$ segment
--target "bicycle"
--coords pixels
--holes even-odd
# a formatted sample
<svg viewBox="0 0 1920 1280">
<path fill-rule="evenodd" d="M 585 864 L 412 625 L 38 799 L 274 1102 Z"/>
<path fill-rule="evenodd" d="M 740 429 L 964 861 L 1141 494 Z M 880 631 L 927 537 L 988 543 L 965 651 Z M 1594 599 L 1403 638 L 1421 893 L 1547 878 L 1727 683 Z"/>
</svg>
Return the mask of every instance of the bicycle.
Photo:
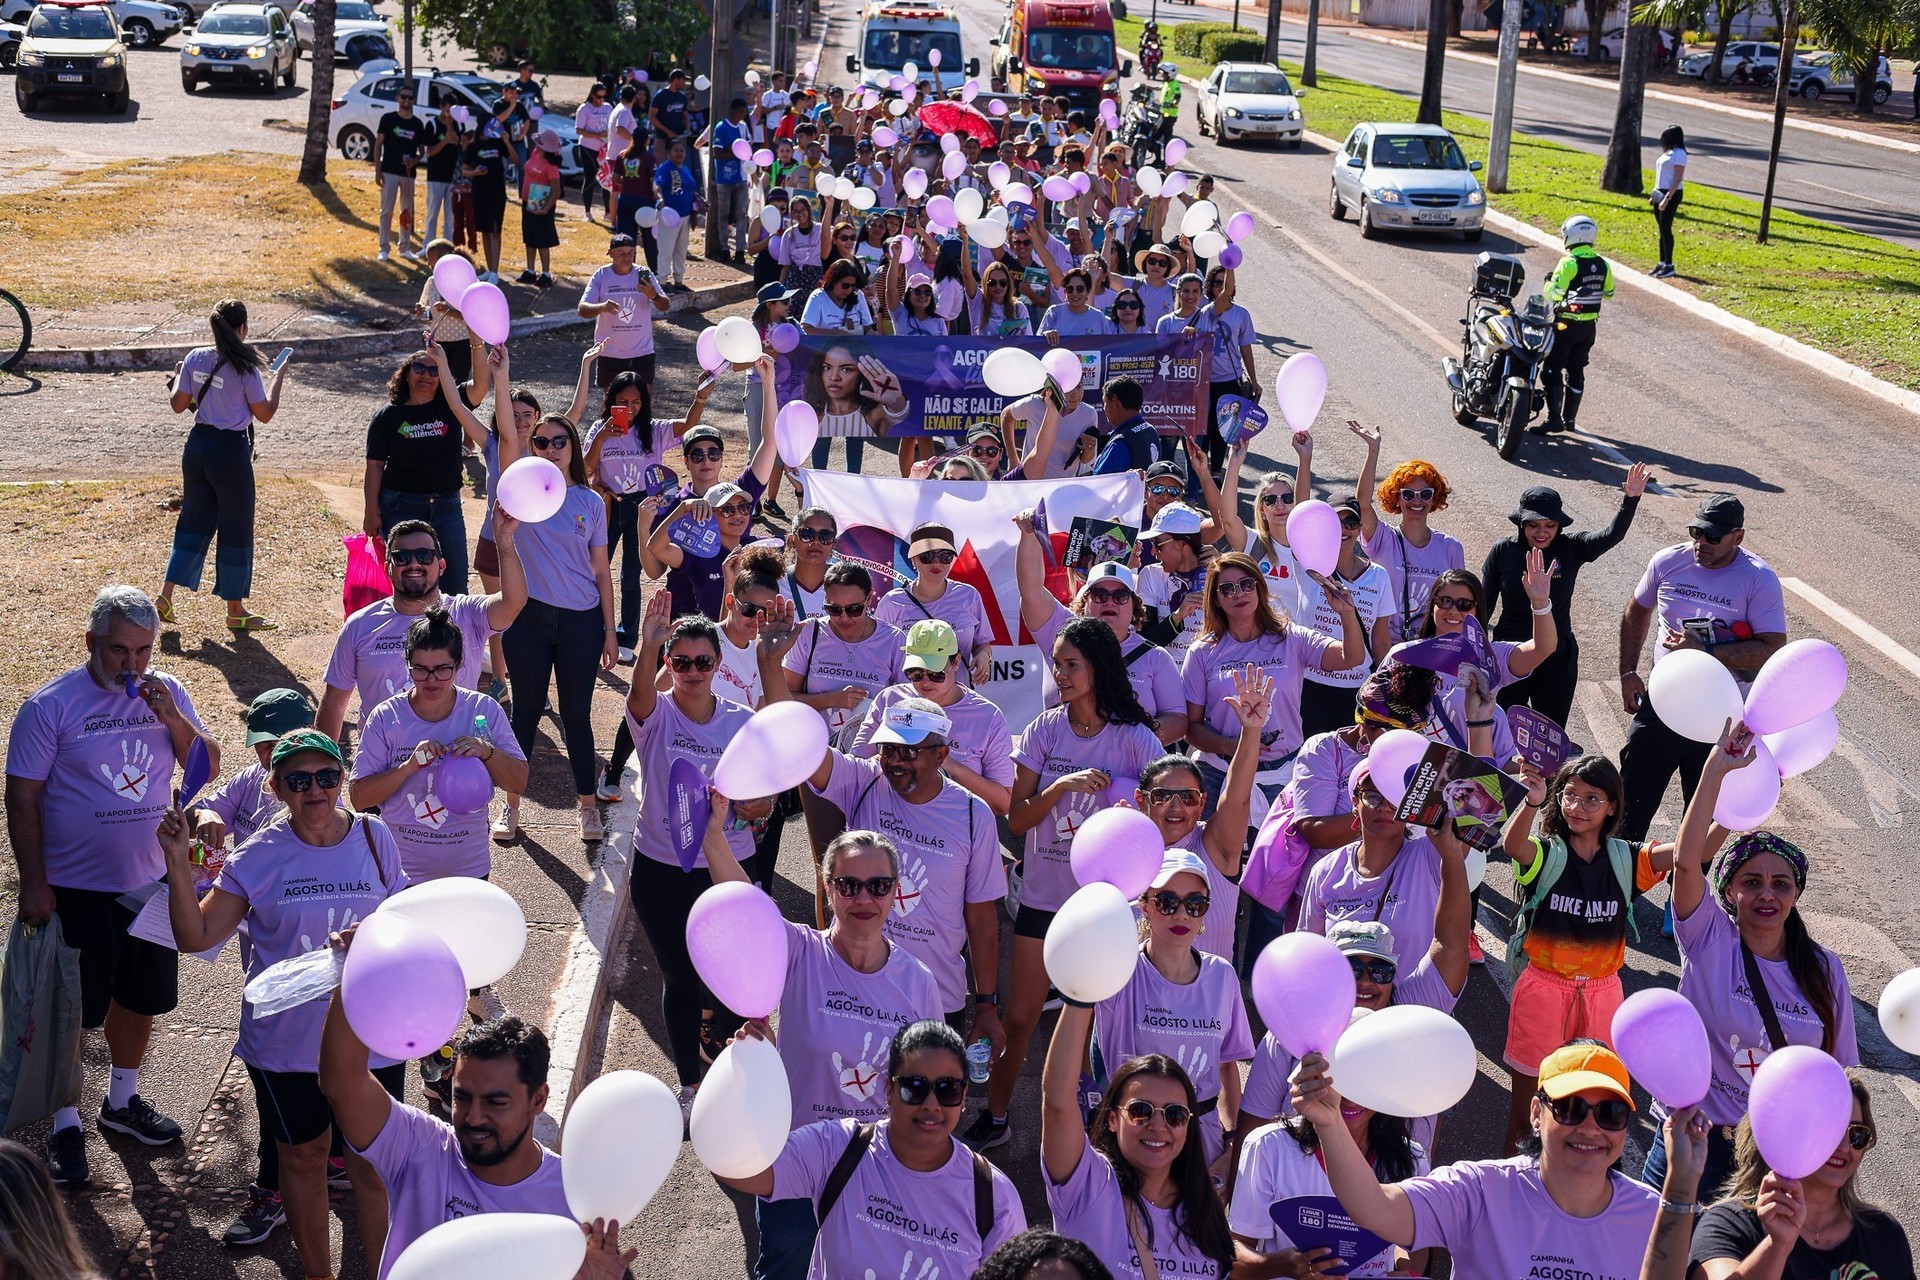
<svg viewBox="0 0 1920 1280">
<path fill-rule="evenodd" d="M 32 334 L 31 318 L 24 304 L 4 288 L 0 288 L 0 371 L 12 371 L 21 361 L 29 350 Z"/>
</svg>

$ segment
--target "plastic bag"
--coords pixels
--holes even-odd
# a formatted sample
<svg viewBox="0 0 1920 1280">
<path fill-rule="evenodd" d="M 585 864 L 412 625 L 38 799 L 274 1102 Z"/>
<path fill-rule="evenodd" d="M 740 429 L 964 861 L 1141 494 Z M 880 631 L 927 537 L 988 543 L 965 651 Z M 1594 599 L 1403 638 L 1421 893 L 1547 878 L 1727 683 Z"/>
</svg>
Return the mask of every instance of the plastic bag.
<svg viewBox="0 0 1920 1280">
<path fill-rule="evenodd" d="M 382 539 L 358 532 L 342 538 L 347 557 L 343 594 L 344 616 L 349 616 L 368 605 L 392 595 L 393 589 L 385 567 L 385 548 Z"/>
<path fill-rule="evenodd" d="M 268 1017 L 328 995 L 340 985 L 345 953 L 322 948 L 275 963 L 263 970 L 245 985 L 244 998 L 253 1006 L 256 1017 Z"/>
<path fill-rule="evenodd" d="M 77 1104 L 82 1080 L 80 953 L 65 944 L 58 915 L 37 926 L 15 921 L 8 940 L 0 983 L 0 1132 L 10 1132 L 53 1115 L 60 1107 Z"/>
</svg>

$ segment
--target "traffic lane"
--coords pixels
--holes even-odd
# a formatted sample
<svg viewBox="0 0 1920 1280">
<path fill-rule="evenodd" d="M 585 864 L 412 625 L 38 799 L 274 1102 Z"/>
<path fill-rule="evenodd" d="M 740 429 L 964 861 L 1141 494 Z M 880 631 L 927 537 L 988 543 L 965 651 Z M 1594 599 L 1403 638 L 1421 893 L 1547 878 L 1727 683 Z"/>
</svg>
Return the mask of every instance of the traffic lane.
<svg viewBox="0 0 1920 1280">
<path fill-rule="evenodd" d="M 1881 147 L 1791 129 L 1786 132 L 1775 197 L 1785 208 L 1909 246 L 1920 246 L 1920 229 L 1910 212 L 1920 205 L 1920 184 L 1911 165 L 1894 163 L 1894 154 Z M 1763 194 L 1771 125 L 1690 105 L 1654 100 L 1645 104 L 1643 145 L 1656 154 L 1659 131 L 1672 122 L 1684 127 L 1701 182 L 1758 200 Z M 1513 117 L 1518 131 L 1602 154 L 1609 144 L 1617 94 L 1613 87 L 1518 75 Z M 1423 80 L 1423 55 L 1416 50 L 1323 27 L 1319 40 L 1319 64 L 1332 74 L 1417 96 Z M 1455 58 L 1448 61 L 1442 100 L 1447 109 L 1484 119 L 1490 117 L 1497 69 L 1482 63 Z M 1298 24 L 1285 24 L 1281 43 L 1283 57 L 1297 61 L 1305 51 Z M 1310 91 L 1303 105 L 1312 123 Z"/>
</svg>

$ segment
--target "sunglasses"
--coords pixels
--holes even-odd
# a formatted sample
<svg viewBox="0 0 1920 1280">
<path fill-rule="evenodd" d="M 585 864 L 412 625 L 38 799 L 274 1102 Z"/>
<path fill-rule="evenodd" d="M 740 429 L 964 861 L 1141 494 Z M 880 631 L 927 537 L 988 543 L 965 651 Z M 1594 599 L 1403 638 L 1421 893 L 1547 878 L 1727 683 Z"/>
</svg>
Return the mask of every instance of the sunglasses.
<svg viewBox="0 0 1920 1280">
<path fill-rule="evenodd" d="M 669 663 L 672 670 L 679 673 L 694 671 L 705 673 L 713 671 L 719 662 L 716 655 L 673 655 L 669 657 Z"/>
<path fill-rule="evenodd" d="M 1343 530 L 1358 530 L 1361 526 L 1361 521 L 1358 516 L 1343 514 L 1340 517 L 1340 525 Z"/>
<path fill-rule="evenodd" d="M 715 509 L 716 514 L 722 518 L 733 519 L 745 519 L 751 514 L 751 503 L 744 501 L 739 502 L 732 502 Z"/>
<path fill-rule="evenodd" d="M 340 786 L 343 778 L 343 770 L 329 767 L 314 771 L 290 772 L 282 775 L 282 781 L 290 792 L 305 793 L 317 785 L 322 790 L 334 790 Z"/>
<path fill-rule="evenodd" d="M 1205 892 L 1196 892 L 1183 896 L 1164 890 L 1151 893 L 1148 898 L 1161 915 L 1170 917 L 1176 915 L 1183 906 L 1188 916 L 1194 918 L 1205 917 L 1210 907 L 1210 898 Z"/>
<path fill-rule="evenodd" d="M 940 1107 L 957 1109 L 965 1104 L 966 1082 L 963 1077 L 941 1077 L 933 1079 L 917 1075 L 900 1075 L 891 1078 L 903 1103 L 912 1107 L 922 1104 L 931 1092 Z"/>
<path fill-rule="evenodd" d="M 897 879 L 892 876 L 878 876 L 863 880 L 849 876 L 838 876 L 830 879 L 829 883 L 837 895 L 850 900 L 855 899 L 864 891 L 868 897 L 876 901 L 884 901 L 893 894 Z"/>
<path fill-rule="evenodd" d="M 736 600 L 736 606 L 744 618 L 753 618 L 759 616 L 767 611 L 767 606 L 744 600 Z"/>
<path fill-rule="evenodd" d="M 1445 609 L 1457 612 L 1473 612 L 1476 607 L 1476 602 L 1472 596 L 1449 596 L 1436 594 L 1432 596 L 1432 604 L 1438 609 Z"/>
<path fill-rule="evenodd" d="M 1426 502 L 1431 500 L 1435 495 L 1435 489 L 1431 487 L 1421 488 L 1400 488 L 1398 497 L 1403 501 L 1413 501 Z"/>
<path fill-rule="evenodd" d="M 1556 1100 L 1549 1099 L 1542 1091 L 1539 1095 L 1557 1123 L 1575 1127 L 1585 1122 L 1590 1114 L 1600 1129 L 1609 1132 L 1620 1132 L 1626 1130 L 1632 1111 L 1631 1105 L 1622 1099 L 1609 1098 L 1595 1104 L 1577 1096 Z"/>
<path fill-rule="evenodd" d="M 1134 595 L 1124 587 L 1110 589 L 1103 587 L 1091 587 L 1087 592 L 1089 598 L 1093 603 L 1103 604 L 1126 603 L 1131 601 Z"/>
<path fill-rule="evenodd" d="M 1384 985 L 1394 982 L 1397 972 L 1397 965 L 1394 961 L 1376 958 L 1354 956 L 1348 958 L 1356 980 L 1365 980 L 1376 985 Z"/>
<path fill-rule="evenodd" d="M 1292 505 L 1295 500 L 1295 495 L 1291 490 L 1272 492 L 1261 495 L 1260 501 L 1262 506 L 1287 505 Z"/>
<path fill-rule="evenodd" d="M 843 233 L 836 233 L 834 240 L 854 240 L 856 237 L 853 232 L 845 232 Z"/>
<path fill-rule="evenodd" d="M 1009 282 L 1004 278 L 996 276 L 988 279 L 985 283 L 985 287 L 990 288 L 1005 288 Z"/>
<path fill-rule="evenodd" d="M 907 763 L 915 763 L 923 752 L 934 749 L 933 745 L 925 744 L 912 746 L 895 743 L 879 744 L 879 755 L 883 758 L 897 759 Z"/>
<path fill-rule="evenodd" d="M 1088 292 L 1088 286 L 1084 285 L 1066 285 L 1063 291 L 1068 294 L 1082 294 Z"/>
<path fill-rule="evenodd" d="M 1725 539 L 1726 534 L 1714 534 L 1703 528 L 1695 526 L 1688 529 L 1689 536 L 1694 541 L 1712 545 L 1716 545 Z"/>
<path fill-rule="evenodd" d="M 921 668 L 917 668 L 906 672 L 908 680 L 915 684 L 942 684 L 948 679 L 949 673 L 947 669 L 943 668 L 937 671 Z"/>
<path fill-rule="evenodd" d="M 914 558 L 917 563 L 928 564 L 949 565 L 953 563 L 957 557 L 956 552 L 949 550 L 934 550 L 919 555 Z"/>
<path fill-rule="evenodd" d="M 700 462 L 719 461 L 723 456 L 725 450 L 721 447 L 717 446 L 710 449 L 689 449 L 685 451 L 685 457 L 691 462 Z"/>
<path fill-rule="evenodd" d="M 416 362 L 408 366 L 408 373 L 414 376 L 437 376 L 437 368 L 433 364 Z"/>
<path fill-rule="evenodd" d="M 570 444 L 571 440 L 569 436 L 563 434 L 556 436 L 548 436 L 536 435 L 532 436 L 530 441 L 534 448 L 541 450 L 564 448 Z"/>
<path fill-rule="evenodd" d="M 1203 803 L 1203 792 L 1197 788 L 1169 788 L 1155 787 L 1146 792 L 1148 803 L 1153 806 L 1163 806 L 1168 804 L 1177 803 L 1187 806 L 1195 806 Z"/>
<path fill-rule="evenodd" d="M 1862 1123 L 1848 1125 L 1845 1136 L 1850 1147 L 1855 1151 L 1864 1152 L 1873 1146 L 1877 1140 L 1877 1134 L 1871 1126 Z"/>
<path fill-rule="evenodd" d="M 452 664 L 441 664 L 430 667 L 409 663 L 409 670 L 413 680 L 420 681 L 429 679 L 440 681 L 452 679 L 458 669 Z"/>
<path fill-rule="evenodd" d="M 1221 597 L 1230 597 L 1257 592 L 1258 584 L 1254 579 L 1248 578 L 1229 581 L 1223 581 L 1218 584 L 1217 591 Z"/>
<path fill-rule="evenodd" d="M 1147 486 L 1147 493 L 1154 496 L 1178 496 L 1182 491 L 1182 487 L 1177 484 L 1155 484 Z"/>
<path fill-rule="evenodd" d="M 835 530 L 830 528 L 826 529 L 804 527 L 795 531 L 795 538 L 801 542 L 827 545 L 831 545 L 837 536 Z"/>
<path fill-rule="evenodd" d="M 1003 451 L 999 446 L 991 444 L 981 444 L 970 447 L 969 452 L 974 457 L 984 459 L 1001 458 Z"/>
<path fill-rule="evenodd" d="M 823 612 L 833 618 L 857 619 L 865 615 L 867 608 L 867 604 L 863 602 L 858 604 L 842 605 L 826 604 L 822 606 Z"/>
<path fill-rule="evenodd" d="M 1117 300 L 1113 305 L 1116 310 L 1140 310 L 1142 304 L 1138 302 L 1125 300 Z"/>
<path fill-rule="evenodd" d="M 1156 1107 L 1142 1099 L 1135 1099 L 1124 1106 L 1121 1111 L 1134 1126 L 1146 1126 L 1157 1114 L 1163 1117 L 1170 1128 L 1178 1129 L 1185 1128 L 1192 1116 L 1192 1109 L 1181 1103 L 1169 1103 L 1162 1107 Z"/>
<path fill-rule="evenodd" d="M 395 566 L 402 567 L 410 565 L 429 566 L 440 558 L 440 552 L 433 548 L 404 549 L 390 548 L 388 554 L 390 560 Z"/>
</svg>

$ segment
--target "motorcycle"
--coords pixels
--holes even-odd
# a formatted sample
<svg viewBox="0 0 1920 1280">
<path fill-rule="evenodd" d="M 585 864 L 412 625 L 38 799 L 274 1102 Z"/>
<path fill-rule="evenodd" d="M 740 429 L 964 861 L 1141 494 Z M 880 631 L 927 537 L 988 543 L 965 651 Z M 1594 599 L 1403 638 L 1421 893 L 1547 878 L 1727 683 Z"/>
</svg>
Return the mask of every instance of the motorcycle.
<svg viewBox="0 0 1920 1280">
<path fill-rule="evenodd" d="M 1155 41 L 1141 44 L 1138 50 L 1138 59 L 1144 78 L 1151 80 L 1158 79 L 1158 72 L 1164 56 L 1162 46 Z"/>
<path fill-rule="evenodd" d="M 1545 400 L 1539 392 L 1540 373 L 1555 339 L 1558 318 L 1554 308 L 1536 293 L 1517 309 L 1514 305 L 1524 283 L 1524 267 L 1516 258 L 1484 252 L 1476 258 L 1467 316 L 1460 321 L 1463 330 L 1461 358 L 1445 357 L 1442 368 L 1453 393 L 1453 415 L 1462 426 L 1476 426 L 1482 417 L 1493 420 L 1496 446 L 1502 459 L 1513 460 L 1529 422 Z"/>
<path fill-rule="evenodd" d="M 1128 148 L 1134 166 L 1161 164 L 1168 129 L 1157 96 L 1148 86 L 1140 85 L 1131 90 L 1132 102 L 1123 119 L 1120 141 Z"/>
</svg>

